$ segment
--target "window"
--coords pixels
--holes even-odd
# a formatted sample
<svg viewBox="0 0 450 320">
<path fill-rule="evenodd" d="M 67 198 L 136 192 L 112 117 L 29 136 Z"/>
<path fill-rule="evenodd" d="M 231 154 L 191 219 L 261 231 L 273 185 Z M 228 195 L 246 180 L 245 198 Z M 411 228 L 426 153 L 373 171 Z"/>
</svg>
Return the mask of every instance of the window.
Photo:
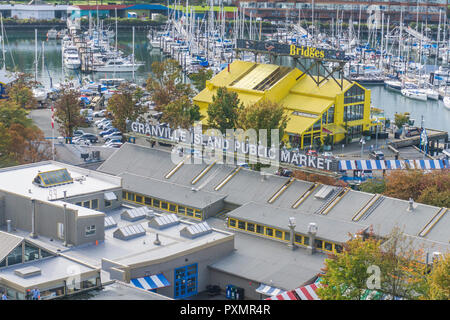
<svg viewBox="0 0 450 320">
<path fill-rule="evenodd" d="M 14 249 L 7 257 L 8 265 L 9 266 L 16 264 L 22 263 L 22 245 L 20 245 Z"/>
<path fill-rule="evenodd" d="M 315 242 L 315 247 L 319 249 L 322 249 L 323 243 L 323 241 L 321 240 L 316 239 Z"/>
<path fill-rule="evenodd" d="M 187 208 L 187 216 L 191 216 L 192 218 L 193 214 L 193 209 L 191 208 Z"/>
<path fill-rule="evenodd" d="M 329 124 L 334 123 L 334 116 L 335 106 L 333 105 L 328 109 L 327 116 L 327 123 Z"/>
<path fill-rule="evenodd" d="M 49 252 L 45 250 L 42 250 L 41 248 L 41 258 L 44 258 L 49 257 L 54 255 Z"/>
<path fill-rule="evenodd" d="M 90 201 L 86 201 L 84 202 L 83 203 L 83 207 L 90 208 Z"/>
<path fill-rule="evenodd" d="M 127 193 L 127 200 L 134 201 L 135 201 L 135 194 L 133 193 Z"/>
<path fill-rule="evenodd" d="M 302 244 L 302 236 L 297 234 L 295 234 L 294 242 L 299 243 L 297 244 Z"/>
<path fill-rule="evenodd" d="M 256 228 L 256 233 L 263 234 L 264 232 L 264 227 L 260 225 L 257 225 Z"/>
<path fill-rule="evenodd" d="M 88 236 L 95 235 L 96 231 L 96 226 L 94 225 L 90 225 L 92 226 L 87 226 L 85 229 L 85 235 Z"/>
<path fill-rule="evenodd" d="M 309 245 L 309 241 L 310 243 L 309 238 L 310 237 L 303 237 L 304 242 L 303 240 L 304 245 Z"/>
<path fill-rule="evenodd" d="M 168 203 L 163 201 L 161 203 L 161 209 L 167 210 L 168 208 Z"/>
<path fill-rule="evenodd" d="M 183 206 L 178 206 L 178 213 L 181 214 L 185 214 L 186 212 L 186 208 Z"/>
<path fill-rule="evenodd" d="M 105 207 L 110 207 L 111 205 L 111 201 L 105 200 L 104 203 Z"/>
<path fill-rule="evenodd" d="M 266 228 L 266 234 L 267 236 L 271 236 L 272 238 L 273 234 L 273 229 L 269 228 Z"/>
<path fill-rule="evenodd" d="M 245 230 L 246 224 L 246 222 L 242 221 L 238 221 L 238 228 L 244 230 Z"/>
<path fill-rule="evenodd" d="M 174 212 L 178 211 L 176 209 L 176 205 L 172 204 L 169 204 L 169 211 Z"/>
<path fill-rule="evenodd" d="M 284 240 L 290 241 L 290 233 L 288 232 L 284 232 Z"/>
<path fill-rule="evenodd" d="M 3 267 L 7 266 L 6 265 L 6 259 L 4 259 L 4 260 L 0 262 L 0 268 Z"/>
<path fill-rule="evenodd" d="M 76 202 L 77 207 L 78 206 L 82 206 L 82 202 Z"/>
<path fill-rule="evenodd" d="M 122 193 L 122 198 L 125 199 L 127 198 L 127 193 L 128 192 L 124 191 Z"/>
<path fill-rule="evenodd" d="M 142 203 L 142 196 L 138 195 L 136 195 L 136 200 L 135 201 L 139 203 Z"/>
<path fill-rule="evenodd" d="M 336 244 L 333 246 L 335 247 L 335 251 L 338 253 L 342 252 L 342 246 L 337 244 Z"/>
<path fill-rule="evenodd" d="M 145 197 L 145 204 L 151 206 L 152 204 L 152 199 L 148 197 Z"/>
<path fill-rule="evenodd" d="M 232 227 L 236 227 L 236 220 L 234 219 L 229 219 L 229 226 Z"/>
<path fill-rule="evenodd" d="M 328 242 L 325 242 L 324 246 L 324 250 L 331 251 L 332 251 L 332 243 Z"/>
<path fill-rule="evenodd" d="M 161 207 L 160 206 L 160 201 L 156 199 L 153 199 L 153 206 L 157 208 Z"/>
<path fill-rule="evenodd" d="M 202 217 L 201 211 L 197 210 L 195 210 L 194 213 L 195 213 L 195 217 L 201 219 Z"/>
<path fill-rule="evenodd" d="M 275 237 L 281 239 L 283 238 L 283 232 L 279 230 L 275 230 Z"/>
<path fill-rule="evenodd" d="M 39 249 L 25 242 L 25 249 L 24 256 L 25 262 L 34 260 L 39 259 Z"/>
<path fill-rule="evenodd" d="M 247 223 L 247 231 L 254 232 L 255 232 L 255 225 L 252 223 Z"/>
<path fill-rule="evenodd" d="M 93 199 L 91 202 L 91 208 L 94 209 L 98 209 L 98 199 Z"/>
</svg>

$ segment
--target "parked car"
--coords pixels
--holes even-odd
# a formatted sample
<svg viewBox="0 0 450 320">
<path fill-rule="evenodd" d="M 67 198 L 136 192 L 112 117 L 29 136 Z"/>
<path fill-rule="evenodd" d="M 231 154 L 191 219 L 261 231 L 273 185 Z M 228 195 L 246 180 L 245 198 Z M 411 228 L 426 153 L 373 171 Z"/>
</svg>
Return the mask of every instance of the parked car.
<svg viewBox="0 0 450 320">
<path fill-rule="evenodd" d="M 94 122 L 96 126 L 101 123 L 110 119 L 104 118 L 101 119 L 97 120 Z"/>
<path fill-rule="evenodd" d="M 110 127 L 111 126 L 112 128 L 112 121 L 108 120 L 110 121 L 106 121 L 102 123 L 99 125 L 98 126 L 99 129 L 104 130 L 108 127 Z"/>
<path fill-rule="evenodd" d="M 114 143 L 112 144 L 106 145 L 103 147 L 112 148 L 120 148 L 122 145 L 122 143 Z"/>
<path fill-rule="evenodd" d="M 75 130 L 73 133 L 73 137 L 78 137 L 83 135 L 84 134 L 86 133 L 82 130 Z"/>
<path fill-rule="evenodd" d="M 98 128 L 100 128 L 104 125 L 109 123 L 113 123 L 112 122 L 110 119 L 104 118 L 104 120 L 100 121 L 97 125 Z"/>
<path fill-rule="evenodd" d="M 78 145 L 83 145 L 87 146 L 91 145 L 90 141 L 88 139 L 84 138 L 77 138 L 72 140 L 72 143 Z"/>
<path fill-rule="evenodd" d="M 107 110 L 105 109 L 102 110 L 93 112 L 93 117 L 104 117 L 105 115 Z"/>
<path fill-rule="evenodd" d="M 117 141 L 117 139 L 113 139 L 114 141 L 111 140 L 105 143 L 104 146 L 105 147 L 112 147 L 114 145 L 120 145 L 124 144 L 120 141 Z"/>
<path fill-rule="evenodd" d="M 114 133 L 120 131 L 117 129 L 112 127 L 112 128 L 107 129 L 99 133 L 99 134 L 101 137 Z"/>
<path fill-rule="evenodd" d="M 335 158 L 335 157 L 332 152 L 324 152 L 323 154 L 322 152 L 322 157 L 328 159 L 330 159 Z"/>
<path fill-rule="evenodd" d="M 371 151 L 369 154 L 369 158 L 371 158 L 377 160 L 384 160 L 384 156 L 383 152 L 379 151 Z"/>
<path fill-rule="evenodd" d="M 109 141 L 104 144 L 106 145 L 116 143 L 122 143 L 122 140 L 120 139 L 109 139 L 111 140 L 107 140 Z"/>
<path fill-rule="evenodd" d="M 103 139 L 104 137 L 105 142 L 109 142 L 107 141 L 115 139 L 119 139 L 121 140 L 123 138 L 121 133 L 112 133 L 112 134 L 104 136 Z"/>
<path fill-rule="evenodd" d="M 98 141 L 98 137 L 95 135 L 90 133 L 86 133 L 84 134 L 77 139 L 84 139 L 88 140 L 92 143 L 96 143 Z"/>
</svg>

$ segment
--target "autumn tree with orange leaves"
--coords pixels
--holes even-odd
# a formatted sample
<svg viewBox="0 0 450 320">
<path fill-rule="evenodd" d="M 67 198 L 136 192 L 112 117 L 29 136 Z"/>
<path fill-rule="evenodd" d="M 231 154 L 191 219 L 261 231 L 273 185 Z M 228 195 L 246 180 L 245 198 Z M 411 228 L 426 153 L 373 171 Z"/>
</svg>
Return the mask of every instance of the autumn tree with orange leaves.
<svg viewBox="0 0 450 320">
<path fill-rule="evenodd" d="M 49 159 L 51 158 L 51 146 L 49 142 L 45 140 L 42 131 L 32 123 L 32 120 L 27 117 L 28 112 L 23 108 L 19 106 L 10 100 L 2 100 L 0 103 L 0 167 L 36 162 Z"/>
</svg>

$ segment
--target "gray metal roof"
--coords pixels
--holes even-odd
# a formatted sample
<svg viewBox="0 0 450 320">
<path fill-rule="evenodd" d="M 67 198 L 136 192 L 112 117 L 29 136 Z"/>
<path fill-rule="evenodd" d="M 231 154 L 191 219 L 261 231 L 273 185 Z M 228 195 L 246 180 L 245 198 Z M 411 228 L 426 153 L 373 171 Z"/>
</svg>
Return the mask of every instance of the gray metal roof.
<svg viewBox="0 0 450 320">
<path fill-rule="evenodd" d="M 372 194 L 351 190 L 349 190 L 341 200 L 328 212 L 327 216 L 333 218 L 351 222 L 353 217 L 374 195 Z"/>
<path fill-rule="evenodd" d="M 15 248 L 25 239 L 17 236 L 6 232 L 0 231 L 0 262 Z"/>
<path fill-rule="evenodd" d="M 290 217 L 294 217 L 296 221 L 295 231 L 302 234 L 308 235 L 307 227 L 309 223 L 313 222 L 318 225 L 317 237 L 322 239 L 340 243 L 346 242 L 349 238 L 348 232 L 354 234 L 367 228 L 368 224 L 362 224 L 338 220 L 315 214 L 307 215 L 301 213 L 295 209 L 276 208 L 270 205 L 257 204 L 252 202 L 242 206 L 228 213 L 228 217 L 234 218 L 261 224 L 288 231 L 289 229 L 288 225 Z"/>
<path fill-rule="evenodd" d="M 185 186 L 179 185 L 166 181 L 143 177 L 129 173 L 124 173 L 120 175 L 123 179 L 123 189 L 157 198 L 162 199 L 187 206 L 199 209 L 205 208 L 212 204 L 222 200 L 224 196 L 203 191 L 203 190 L 194 191 L 190 188 Z"/>
<path fill-rule="evenodd" d="M 321 271 L 326 255 L 319 253 L 313 255 L 308 254 L 306 250 L 299 248 L 293 251 L 288 248 L 286 244 L 262 238 L 247 234 L 236 232 L 235 251 L 231 254 L 221 259 L 209 267 L 257 282 L 253 284 L 255 289 L 259 286 L 259 283 L 265 283 L 284 290 L 291 290 L 302 285 L 313 278 Z"/>
<path fill-rule="evenodd" d="M 425 237 L 427 239 L 431 239 L 435 241 L 439 241 L 448 244 L 450 243 L 450 210 L 447 210 L 443 217 L 433 226 L 429 232 Z"/>
<path fill-rule="evenodd" d="M 305 181 L 295 180 L 273 203 L 273 205 L 285 208 L 291 208 L 294 203 L 315 183 Z"/>
</svg>

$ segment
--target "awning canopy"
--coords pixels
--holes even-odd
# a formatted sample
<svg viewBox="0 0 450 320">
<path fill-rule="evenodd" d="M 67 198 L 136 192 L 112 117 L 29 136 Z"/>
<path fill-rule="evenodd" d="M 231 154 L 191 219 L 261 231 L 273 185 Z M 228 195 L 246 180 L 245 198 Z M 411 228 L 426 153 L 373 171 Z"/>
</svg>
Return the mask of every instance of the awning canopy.
<svg viewBox="0 0 450 320">
<path fill-rule="evenodd" d="M 319 286 L 315 283 L 309 285 L 298 288 L 294 290 L 296 294 L 300 297 L 301 300 L 320 300 L 316 293 L 317 287 Z"/>
<path fill-rule="evenodd" d="M 282 293 L 278 295 L 267 298 L 264 300 L 299 300 L 297 296 L 295 295 L 293 291 L 288 291 L 283 293 Z"/>
<path fill-rule="evenodd" d="M 323 126 L 323 127 L 326 131 L 325 132 L 329 131 L 330 132 L 334 135 L 339 134 L 344 134 L 346 133 L 346 129 L 338 125 L 331 123 L 333 124 L 328 124 Z"/>
<path fill-rule="evenodd" d="M 270 296 L 276 296 L 286 291 L 284 290 L 270 286 L 263 284 L 261 284 L 255 291 L 259 293 L 264 294 Z"/>
<path fill-rule="evenodd" d="M 411 169 L 417 169 L 426 170 L 441 169 L 450 168 L 448 160 L 436 160 L 427 159 L 423 160 L 339 160 L 339 171 L 354 170 L 384 170 Z"/>
<path fill-rule="evenodd" d="M 147 290 L 151 290 L 164 287 L 170 286 L 170 285 L 169 281 L 165 278 L 163 274 L 162 273 L 156 275 L 148 276 L 141 278 L 131 279 L 131 283 L 135 286 L 142 289 Z"/>
<path fill-rule="evenodd" d="M 114 192 L 105 192 L 104 195 L 104 199 L 108 201 L 117 200 L 117 197 Z"/>
</svg>

